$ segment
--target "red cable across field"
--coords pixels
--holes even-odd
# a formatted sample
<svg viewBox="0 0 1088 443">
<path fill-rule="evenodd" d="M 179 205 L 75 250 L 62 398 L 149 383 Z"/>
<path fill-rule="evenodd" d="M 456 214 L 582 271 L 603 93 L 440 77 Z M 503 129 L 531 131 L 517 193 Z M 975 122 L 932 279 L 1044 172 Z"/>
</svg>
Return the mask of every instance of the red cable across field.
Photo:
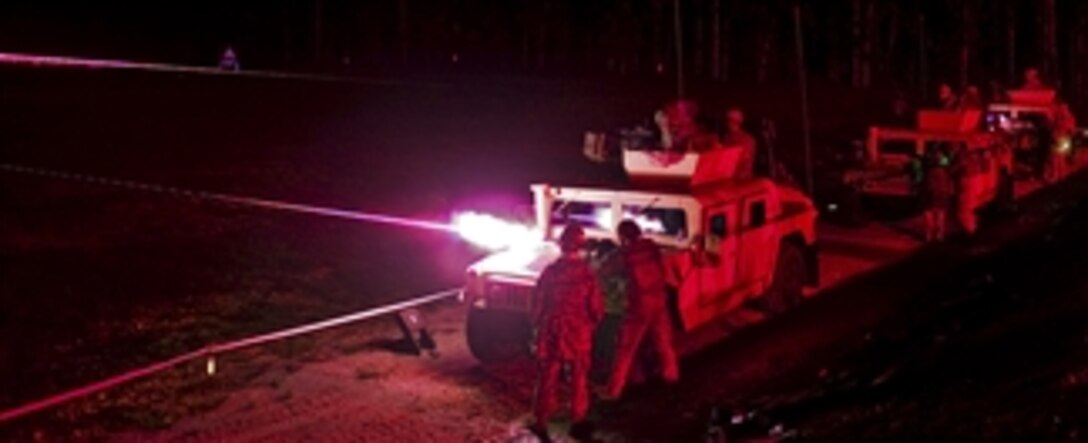
<svg viewBox="0 0 1088 443">
<path fill-rule="evenodd" d="M 453 297 L 460 293 L 460 287 L 437 292 L 396 303 L 296 327 L 209 346 L 78 388 L 27 404 L 0 412 L 0 423 L 8 421 L 79 398 L 109 389 L 115 386 L 162 371 L 192 360 L 318 331 L 387 314 Z M 168 186 L 29 167 L 13 164 L 0 163 L 0 171 L 74 181 L 218 202 L 239 205 L 316 215 L 458 234 L 456 225 L 382 214 L 377 214 L 267 199 L 184 189 Z"/>
<path fill-rule="evenodd" d="M 357 312 L 318 322 L 223 343 L 213 344 L 191 352 L 136 369 L 87 385 L 0 412 L 0 424 L 80 398 L 100 392 L 125 383 L 163 371 L 184 363 L 218 354 L 310 333 L 376 317 L 454 297 L 460 292 L 460 287 L 437 292 L 397 303 Z"/>
</svg>

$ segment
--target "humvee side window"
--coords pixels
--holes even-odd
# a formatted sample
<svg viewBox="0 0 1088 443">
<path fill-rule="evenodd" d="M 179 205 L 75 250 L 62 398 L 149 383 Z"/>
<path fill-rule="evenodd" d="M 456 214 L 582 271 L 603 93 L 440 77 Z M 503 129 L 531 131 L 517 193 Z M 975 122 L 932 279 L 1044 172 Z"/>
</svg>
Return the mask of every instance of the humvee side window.
<svg viewBox="0 0 1088 443">
<path fill-rule="evenodd" d="M 611 230 L 614 226 L 603 226 L 602 221 L 611 221 L 611 204 L 603 202 L 557 201 L 556 200 L 552 208 L 551 221 L 554 226 L 578 225 L 587 229 L 598 229 Z"/>
<path fill-rule="evenodd" d="M 763 226 L 766 220 L 766 206 L 764 201 L 754 201 L 749 206 L 749 227 L 756 228 Z"/>
<path fill-rule="evenodd" d="M 687 238 L 687 216 L 685 211 L 680 208 L 658 207 L 644 207 L 632 205 L 624 205 L 622 209 L 624 218 L 634 219 L 646 233 L 659 235 L 682 239 Z"/>
<path fill-rule="evenodd" d="M 716 237 L 723 238 L 728 234 L 727 225 L 725 214 L 716 214 L 709 219 L 709 232 Z"/>
</svg>

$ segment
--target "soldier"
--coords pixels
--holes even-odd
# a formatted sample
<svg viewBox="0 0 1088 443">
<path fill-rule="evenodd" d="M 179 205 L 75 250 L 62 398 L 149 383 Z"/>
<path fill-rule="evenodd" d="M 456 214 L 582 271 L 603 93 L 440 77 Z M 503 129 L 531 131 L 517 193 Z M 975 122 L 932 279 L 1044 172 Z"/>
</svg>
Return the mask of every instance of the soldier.
<svg viewBox="0 0 1088 443">
<path fill-rule="evenodd" d="M 1025 70 L 1024 75 L 1024 82 L 1021 89 L 1028 90 L 1041 90 L 1050 89 L 1050 87 L 1041 80 L 1038 69 L 1032 67 Z"/>
<path fill-rule="evenodd" d="M 966 146 L 962 146 L 955 155 L 951 172 L 955 182 L 956 200 L 955 198 L 957 220 L 965 235 L 969 238 L 973 236 L 977 229 L 977 219 L 978 193 L 979 159 Z"/>
<path fill-rule="evenodd" d="M 913 112 L 911 104 L 905 93 L 899 90 L 896 94 L 892 102 L 892 118 L 890 122 L 895 126 L 901 126 L 905 127 L 914 125 L 915 121 L 915 113 Z"/>
<path fill-rule="evenodd" d="M 232 46 L 227 46 L 224 51 L 220 59 L 219 65 L 220 69 L 228 71 L 240 71 L 240 64 L 237 56 Z"/>
<path fill-rule="evenodd" d="M 642 342 L 647 335 L 662 367 L 662 378 L 671 383 L 678 381 L 679 373 L 676 354 L 673 348 L 671 325 L 667 307 L 667 284 L 665 267 L 660 249 L 653 241 L 642 237 L 640 227 L 632 220 L 623 220 L 617 229 L 621 245 L 617 259 L 626 276 L 626 308 L 613 367 L 606 394 L 607 398 L 616 399 L 621 395 L 633 361 Z"/>
<path fill-rule="evenodd" d="M 953 88 L 948 83 L 941 83 L 938 92 L 938 108 L 946 110 L 956 110 L 959 106 L 959 100 Z"/>
<path fill-rule="evenodd" d="M 1005 87 L 997 80 L 990 80 L 988 87 L 989 101 L 996 103 L 1004 103 L 1010 101 Z"/>
<path fill-rule="evenodd" d="M 922 195 L 923 205 L 925 209 L 924 217 L 926 228 L 925 238 L 926 242 L 943 241 L 945 237 L 946 219 L 947 210 L 950 206 L 954 190 L 952 180 L 947 169 L 942 163 L 942 153 L 935 147 L 931 147 L 926 153 L 923 163 L 924 173 Z"/>
<path fill-rule="evenodd" d="M 720 142 L 724 146 L 731 149 L 736 148 L 741 150 L 736 170 L 734 176 L 737 178 L 751 178 L 754 173 L 754 168 L 756 153 L 756 142 L 754 137 L 744 130 L 743 126 L 744 122 L 744 114 L 740 109 L 735 107 L 730 109 L 726 112 L 725 121 L 725 131 Z"/>
<path fill-rule="evenodd" d="M 664 110 L 659 110 L 654 113 L 653 119 L 659 135 L 659 143 L 662 150 L 670 151 L 676 149 L 675 147 L 674 138 L 670 130 L 667 116 Z"/>
<path fill-rule="evenodd" d="M 699 112 L 699 107 L 694 101 L 688 100 L 678 100 L 668 104 L 664 110 L 666 123 L 671 139 L 671 149 L 683 151 L 689 150 L 689 145 L 694 137 L 696 137 L 700 131 L 697 119 Z"/>
<path fill-rule="evenodd" d="M 604 316 L 603 296 L 598 286 L 596 277 L 580 253 L 585 243 L 585 234 L 578 225 L 570 225 L 561 234 L 559 240 L 562 256 L 544 270 L 537 284 L 534 296 L 533 315 L 537 332 L 536 355 L 539 361 L 539 375 L 534 408 L 535 422 L 531 430 L 545 439 L 547 423 L 558 407 L 557 394 L 559 378 L 564 367 L 568 367 L 571 385 L 571 416 L 576 428 L 583 427 L 589 406 L 588 373 L 590 366 L 593 335 L 597 325 Z"/>
<path fill-rule="evenodd" d="M 1045 180 L 1052 183 L 1066 176 L 1068 163 L 1072 157 L 1072 138 L 1076 129 L 1075 119 L 1068 106 L 1064 101 L 1059 99 L 1054 101 L 1052 114 L 1051 131 L 1051 144 L 1048 154 L 1044 175 Z"/>
<path fill-rule="evenodd" d="M 959 109 L 964 110 L 980 110 L 985 108 L 980 91 L 978 87 L 969 84 L 965 89 L 963 94 L 958 103 Z"/>
</svg>

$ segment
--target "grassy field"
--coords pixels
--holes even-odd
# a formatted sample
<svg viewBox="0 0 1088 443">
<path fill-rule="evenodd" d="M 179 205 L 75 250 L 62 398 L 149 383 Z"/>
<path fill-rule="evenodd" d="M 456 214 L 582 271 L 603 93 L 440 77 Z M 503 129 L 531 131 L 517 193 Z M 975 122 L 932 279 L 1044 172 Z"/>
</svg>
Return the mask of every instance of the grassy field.
<svg viewBox="0 0 1088 443">
<path fill-rule="evenodd" d="M 480 208 L 506 213 L 528 202 L 527 185 L 534 181 L 585 181 L 603 173 L 580 157 L 583 130 L 612 128 L 643 120 L 669 95 L 669 82 L 464 80 L 448 83 L 397 87 L 107 72 L 30 71 L 3 69 L 0 96 L 0 161 L 173 185 L 442 220 L 457 208 Z M 222 205 L 85 184 L 5 174 L 0 181 L 0 331 L 11 339 L 0 344 L 0 407 L 11 406 L 213 342 L 298 324 L 458 284 L 465 265 L 479 253 L 447 235 Z M 28 423 L 53 428 L 60 421 L 96 427 L 119 423 L 162 426 L 188 411 L 213 406 L 216 395 L 186 396 L 178 387 L 204 368 L 192 367 L 93 404 L 108 410 L 79 410 L 80 406 L 43 414 Z M 814 94 L 815 137 L 823 166 L 886 107 L 881 94 L 817 87 Z M 799 160 L 798 112 L 793 87 L 726 88 L 698 86 L 695 94 L 713 110 L 732 103 L 747 106 L 753 122 L 766 115 L 778 121 L 780 152 Z M 283 352 L 301 359 L 326 352 L 318 339 L 286 343 Z M 259 376 L 264 367 L 258 362 L 236 380 L 208 379 L 207 384 L 226 386 Z"/>
</svg>

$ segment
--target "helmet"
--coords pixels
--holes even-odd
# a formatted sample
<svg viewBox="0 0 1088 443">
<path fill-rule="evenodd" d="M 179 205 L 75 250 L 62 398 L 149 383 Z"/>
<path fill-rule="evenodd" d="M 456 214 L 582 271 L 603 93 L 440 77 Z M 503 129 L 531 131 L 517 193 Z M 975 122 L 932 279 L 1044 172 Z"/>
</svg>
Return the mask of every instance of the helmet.
<svg viewBox="0 0 1088 443">
<path fill-rule="evenodd" d="M 633 220 L 625 219 L 617 225 L 617 233 L 621 241 L 625 240 L 628 241 L 632 241 L 638 239 L 642 234 L 641 228 Z"/>
<path fill-rule="evenodd" d="M 726 113 L 726 118 L 727 122 L 734 122 L 738 124 L 742 124 L 745 118 L 743 111 L 739 108 L 734 107 L 728 109 Z"/>
<path fill-rule="evenodd" d="M 586 240 L 583 228 L 577 225 L 567 225 L 558 238 L 558 242 L 562 251 L 567 252 L 577 250 L 584 246 Z"/>
</svg>

